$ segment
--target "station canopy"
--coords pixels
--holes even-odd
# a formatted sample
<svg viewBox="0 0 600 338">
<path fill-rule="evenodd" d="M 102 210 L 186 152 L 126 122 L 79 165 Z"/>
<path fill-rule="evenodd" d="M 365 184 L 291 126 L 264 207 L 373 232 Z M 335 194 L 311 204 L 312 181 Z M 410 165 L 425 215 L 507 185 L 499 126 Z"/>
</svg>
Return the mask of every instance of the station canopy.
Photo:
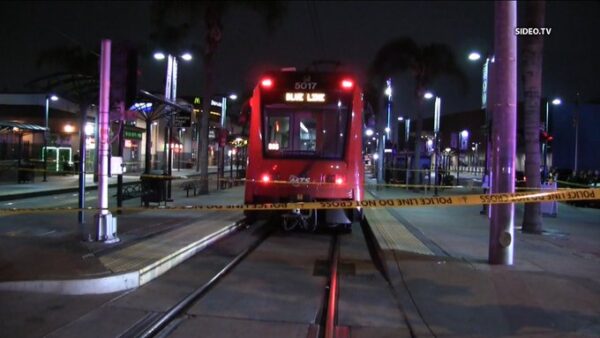
<svg viewBox="0 0 600 338">
<path fill-rule="evenodd" d="M 18 130 L 26 132 L 42 132 L 46 130 L 46 128 L 40 125 L 24 123 L 12 121 L 0 121 L 0 134 L 10 133 L 14 132 Z"/>
</svg>

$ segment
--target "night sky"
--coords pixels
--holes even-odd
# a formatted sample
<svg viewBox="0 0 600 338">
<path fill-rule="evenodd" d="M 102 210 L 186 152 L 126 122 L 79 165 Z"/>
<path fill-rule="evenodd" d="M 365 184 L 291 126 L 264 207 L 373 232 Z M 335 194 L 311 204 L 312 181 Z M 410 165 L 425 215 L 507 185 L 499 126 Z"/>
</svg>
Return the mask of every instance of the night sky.
<svg viewBox="0 0 600 338">
<path fill-rule="evenodd" d="M 451 80 L 443 79 L 434 84 L 433 88 L 443 99 L 442 113 L 474 109 L 480 107 L 481 63 L 471 63 L 465 58 L 471 50 L 488 51 L 493 47 L 493 2 L 361 2 L 315 2 L 299 1 L 288 3 L 287 11 L 280 26 L 269 34 L 258 15 L 245 9 L 232 9 L 225 15 L 223 40 L 217 53 L 216 70 L 216 91 L 222 93 L 235 92 L 240 93 L 250 89 L 262 71 L 274 67 L 295 66 L 302 69 L 314 59 L 337 59 L 363 78 L 368 65 L 379 48 L 386 42 L 396 37 L 407 36 L 422 44 L 436 42 L 449 44 L 453 49 L 460 65 L 469 78 L 469 91 L 463 94 Z M 20 92 L 26 90 L 22 85 L 31 79 L 51 73 L 49 69 L 36 69 L 35 61 L 40 51 L 53 46 L 78 44 L 98 51 L 101 38 L 124 39 L 142 43 L 149 42 L 150 28 L 149 2 L 70 2 L 1 2 L 0 7 L 0 38 L 2 42 L 0 88 L 1 92 Z M 580 92 L 583 101 L 600 101 L 600 87 L 596 83 L 596 78 L 600 73 L 598 45 L 598 29 L 599 2 L 559 2 L 551 1 L 547 3 L 546 26 L 552 28 L 552 34 L 545 38 L 543 95 L 560 96 L 567 101 L 574 100 L 576 91 Z M 202 60 L 198 56 L 191 64 L 180 64 L 178 95 L 200 95 L 202 86 Z M 140 64 L 141 71 L 140 88 L 162 92 L 165 65 L 145 57 Z M 411 115 L 413 107 L 411 81 L 406 77 L 397 77 L 393 79 L 394 89 L 395 111 L 403 115 Z M 317 9 L 318 34 L 313 28 L 309 9 L 311 3 Z M 205 39 L 202 31 L 196 38 L 201 42 Z M 519 18 L 524 13 L 519 5 Z"/>
</svg>

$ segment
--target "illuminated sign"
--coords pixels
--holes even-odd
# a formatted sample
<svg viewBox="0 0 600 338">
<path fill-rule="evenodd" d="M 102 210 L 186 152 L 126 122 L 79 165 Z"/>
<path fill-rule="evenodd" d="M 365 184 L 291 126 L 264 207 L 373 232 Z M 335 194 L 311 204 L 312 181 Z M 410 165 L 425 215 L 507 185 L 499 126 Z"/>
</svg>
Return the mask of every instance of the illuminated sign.
<svg viewBox="0 0 600 338">
<path fill-rule="evenodd" d="M 125 139 L 142 140 L 142 136 L 143 134 L 142 132 L 138 130 L 134 130 L 126 128 L 124 131 L 124 137 Z"/>
<path fill-rule="evenodd" d="M 285 101 L 288 102 L 324 102 L 326 101 L 326 97 L 325 93 L 316 93 L 294 92 L 286 92 L 285 95 Z"/>
</svg>

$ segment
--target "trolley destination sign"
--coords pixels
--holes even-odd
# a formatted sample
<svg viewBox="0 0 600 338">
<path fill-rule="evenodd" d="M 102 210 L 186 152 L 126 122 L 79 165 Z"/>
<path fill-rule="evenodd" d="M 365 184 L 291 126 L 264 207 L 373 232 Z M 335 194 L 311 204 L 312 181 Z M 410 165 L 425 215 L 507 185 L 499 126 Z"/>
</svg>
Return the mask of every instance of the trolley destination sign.
<svg viewBox="0 0 600 338">
<path fill-rule="evenodd" d="M 326 102 L 326 93 L 308 92 L 285 92 L 285 102 L 317 102 L 319 103 Z"/>
</svg>

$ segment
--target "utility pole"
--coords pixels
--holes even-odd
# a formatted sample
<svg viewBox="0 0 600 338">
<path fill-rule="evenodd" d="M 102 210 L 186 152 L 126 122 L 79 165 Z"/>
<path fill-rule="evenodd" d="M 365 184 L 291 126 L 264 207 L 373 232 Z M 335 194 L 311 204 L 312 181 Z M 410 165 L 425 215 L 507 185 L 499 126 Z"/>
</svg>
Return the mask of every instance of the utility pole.
<svg viewBox="0 0 600 338">
<path fill-rule="evenodd" d="M 117 229 L 117 222 L 108 209 L 108 177 L 110 130 L 109 116 L 110 102 L 110 80 L 111 58 L 111 40 L 103 38 L 101 48 L 100 81 L 100 98 L 98 115 L 99 117 L 99 141 L 98 145 L 99 149 L 99 156 L 98 161 L 99 165 L 98 174 L 98 212 L 95 216 L 96 232 L 95 236 L 97 241 L 102 241 L 106 243 L 111 243 L 118 242 L 120 238 L 116 237 Z"/>
<path fill-rule="evenodd" d="M 574 156 L 574 174 L 577 175 L 578 171 L 578 147 L 579 119 L 579 113 L 580 115 L 579 108 L 580 110 L 579 103 L 579 92 L 577 92 L 576 95 L 576 105 L 574 113 L 574 121 L 575 135 Z"/>
<path fill-rule="evenodd" d="M 439 151 L 440 147 L 439 140 L 440 118 L 441 108 L 441 97 L 436 96 L 435 100 L 434 113 L 434 143 L 435 141 L 434 148 L 434 160 L 435 164 L 434 170 L 435 174 L 434 191 L 434 196 L 438 196 L 438 182 L 442 183 L 439 179 L 439 169 L 438 171 L 439 163 Z"/>
<path fill-rule="evenodd" d="M 492 129 L 492 178 L 493 182 L 492 193 L 514 193 L 516 138 L 516 108 L 517 98 L 516 94 L 517 78 L 517 45 L 514 30 L 516 26 L 517 10 L 516 1 L 501 1 L 495 3 L 495 24 L 494 49 L 496 53 L 496 70 L 494 80 L 496 84 L 495 88 L 493 118 L 494 123 Z M 514 231 L 514 203 L 496 205 L 492 208 L 490 230 L 489 256 L 488 260 L 490 264 L 513 265 Z"/>
</svg>

